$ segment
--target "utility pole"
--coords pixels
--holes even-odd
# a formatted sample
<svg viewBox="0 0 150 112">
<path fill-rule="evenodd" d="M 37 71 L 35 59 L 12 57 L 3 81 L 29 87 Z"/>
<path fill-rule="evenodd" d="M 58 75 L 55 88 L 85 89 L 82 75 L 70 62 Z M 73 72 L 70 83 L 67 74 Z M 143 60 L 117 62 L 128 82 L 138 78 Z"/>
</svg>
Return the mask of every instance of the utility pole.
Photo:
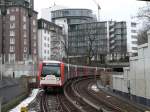
<svg viewBox="0 0 150 112">
<path fill-rule="evenodd" d="M 32 13 L 32 9 L 30 3 L 29 6 L 28 10 L 29 24 L 29 60 L 33 61 L 32 62 L 33 72 L 32 71 L 33 75 L 32 73 L 33 77 L 35 74 L 35 69 L 34 66 L 35 68 L 35 63 L 34 58 L 32 54 L 32 42 L 31 29 L 31 22 L 33 14 Z"/>
<path fill-rule="evenodd" d="M 101 8 L 99 4 L 96 0 L 93 0 L 96 5 L 97 5 L 98 11 L 98 15 L 97 20 L 100 21 L 100 12 Z"/>
</svg>

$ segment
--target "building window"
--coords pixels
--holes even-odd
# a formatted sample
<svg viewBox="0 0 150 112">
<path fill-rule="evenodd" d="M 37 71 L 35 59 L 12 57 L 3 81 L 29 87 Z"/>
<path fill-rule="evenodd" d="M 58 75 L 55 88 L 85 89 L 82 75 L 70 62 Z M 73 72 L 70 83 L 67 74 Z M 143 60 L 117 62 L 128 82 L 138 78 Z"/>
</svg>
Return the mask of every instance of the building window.
<svg viewBox="0 0 150 112">
<path fill-rule="evenodd" d="M 23 27 L 24 30 L 26 30 L 26 24 L 24 24 Z"/>
<path fill-rule="evenodd" d="M 131 23 L 131 27 L 136 27 L 136 23 Z"/>
<path fill-rule="evenodd" d="M 133 36 L 132 34 L 131 38 L 133 39 L 137 39 L 137 36 Z"/>
<path fill-rule="evenodd" d="M 46 43 L 44 43 L 44 47 L 46 47 Z"/>
<path fill-rule="evenodd" d="M 26 22 L 26 16 L 23 16 L 23 22 Z"/>
<path fill-rule="evenodd" d="M 7 14 L 10 14 L 10 10 L 8 8 L 7 10 Z"/>
<path fill-rule="evenodd" d="M 139 48 L 135 47 L 132 47 L 132 50 L 137 50 Z"/>
<path fill-rule="evenodd" d="M 44 37 L 44 40 L 46 40 L 46 37 Z"/>
<path fill-rule="evenodd" d="M 132 33 L 136 33 L 136 30 L 131 30 Z"/>
<path fill-rule="evenodd" d="M 15 44 L 15 39 L 14 38 L 10 38 L 10 44 Z"/>
<path fill-rule="evenodd" d="M 46 34 L 46 30 L 44 30 L 45 35 Z"/>
<path fill-rule="evenodd" d="M 24 33 L 24 37 L 27 37 L 27 35 L 25 31 Z"/>
<path fill-rule="evenodd" d="M 132 41 L 132 44 L 136 44 L 137 45 L 138 44 L 137 41 Z"/>
<path fill-rule="evenodd" d="M 36 54 L 36 49 L 34 49 L 34 54 Z"/>
<path fill-rule="evenodd" d="M 33 28 L 33 33 L 35 33 L 36 32 L 36 28 Z"/>
<path fill-rule="evenodd" d="M 35 26 L 36 25 L 36 21 L 34 19 L 33 21 L 33 25 Z"/>
<path fill-rule="evenodd" d="M 10 29 L 14 29 L 15 27 L 15 23 L 10 23 Z"/>
<path fill-rule="evenodd" d="M 24 47 L 24 52 L 27 52 L 27 47 Z"/>
<path fill-rule="evenodd" d="M 16 12 L 20 11 L 19 10 L 19 8 L 16 8 Z"/>
<path fill-rule="evenodd" d="M 24 45 L 27 45 L 27 39 L 24 39 Z"/>
<path fill-rule="evenodd" d="M 44 50 L 45 55 L 46 54 L 46 50 Z"/>
<path fill-rule="evenodd" d="M 10 16 L 10 21 L 15 21 L 15 16 L 13 15 Z"/>
<path fill-rule="evenodd" d="M 44 22 L 44 28 L 46 28 L 46 24 Z"/>
<path fill-rule="evenodd" d="M 36 47 L 36 43 L 35 41 L 33 46 Z"/>
<path fill-rule="evenodd" d="M 15 54 L 9 54 L 9 62 L 15 62 Z"/>
<path fill-rule="evenodd" d="M 23 58 L 26 59 L 27 59 L 27 54 L 23 54 Z"/>
<path fill-rule="evenodd" d="M 33 39 L 36 40 L 36 35 L 34 35 Z"/>
<path fill-rule="evenodd" d="M 47 39 L 49 42 L 49 37 Z"/>
<path fill-rule="evenodd" d="M 10 46 L 10 52 L 14 52 L 14 46 Z"/>
<path fill-rule="evenodd" d="M 12 7 L 11 12 L 14 12 L 14 8 L 13 9 Z"/>
<path fill-rule="evenodd" d="M 15 36 L 15 31 L 10 31 L 10 36 Z"/>
</svg>

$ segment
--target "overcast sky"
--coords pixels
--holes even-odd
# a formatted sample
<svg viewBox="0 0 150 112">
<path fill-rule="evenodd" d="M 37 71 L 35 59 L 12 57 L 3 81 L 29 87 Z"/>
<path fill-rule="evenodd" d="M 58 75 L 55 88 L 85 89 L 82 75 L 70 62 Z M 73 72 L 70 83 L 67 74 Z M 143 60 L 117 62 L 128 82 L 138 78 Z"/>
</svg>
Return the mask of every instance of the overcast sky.
<svg viewBox="0 0 150 112">
<path fill-rule="evenodd" d="M 100 16 L 101 20 L 119 20 L 117 21 L 125 20 L 129 20 L 129 18 L 135 16 L 139 7 L 144 5 L 145 3 L 145 2 L 133 0 L 95 0 L 96 1 L 98 2 L 101 7 Z M 51 7 L 55 4 L 54 3 L 57 5 L 65 6 L 71 8 L 85 8 L 92 9 L 94 13 L 98 14 L 97 13 L 97 6 L 94 1 L 94 0 L 40 0 L 35 0 L 35 10 L 39 12 L 41 11 L 42 8 L 46 8 Z M 39 14 L 40 17 L 40 12 Z"/>
</svg>

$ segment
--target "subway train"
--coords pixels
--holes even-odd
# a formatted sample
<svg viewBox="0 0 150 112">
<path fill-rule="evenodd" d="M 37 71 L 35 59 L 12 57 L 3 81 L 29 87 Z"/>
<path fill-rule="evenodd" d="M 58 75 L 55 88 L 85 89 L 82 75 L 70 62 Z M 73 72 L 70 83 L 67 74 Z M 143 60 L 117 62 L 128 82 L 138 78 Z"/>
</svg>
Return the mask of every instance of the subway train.
<svg viewBox="0 0 150 112">
<path fill-rule="evenodd" d="M 65 83 L 70 79 L 78 77 L 84 77 L 92 75 L 97 75 L 99 74 L 103 71 L 110 71 L 110 69 L 106 68 L 108 69 L 98 67 L 82 66 L 77 65 L 73 65 L 61 62 L 62 61 L 44 61 L 40 62 L 39 66 L 38 75 L 39 83 L 40 87 L 44 89 L 44 90 L 51 89 L 62 89 Z"/>
</svg>

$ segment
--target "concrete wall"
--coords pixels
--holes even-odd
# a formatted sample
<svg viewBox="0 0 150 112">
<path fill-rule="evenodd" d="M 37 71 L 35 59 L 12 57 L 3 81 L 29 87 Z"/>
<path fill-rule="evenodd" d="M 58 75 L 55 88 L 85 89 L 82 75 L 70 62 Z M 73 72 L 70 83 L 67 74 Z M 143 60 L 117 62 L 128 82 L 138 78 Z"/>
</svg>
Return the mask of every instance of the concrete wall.
<svg viewBox="0 0 150 112">
<path fill-rule="evenodd" d="M 114 90 L 120 91 L 122 92 L 126 92 L 130 94 L 131 94 L 131 99 L 132 99 L 140 103 L 145 104 L 150 106 L 150 72 L 150 30 L 148 33 L 148 43 L 141 45 L 138 48 L 138 56 L 130 58 L 130 68 L 124 70 L 124 74 L 123 75 L 118 77 L 119 76 L 113 76 L 113 86 Z M 126 83 L 128 84 L 125 84 Z"/>
<path fill-rule="evenodd" d="M 149 64 L 150 60 L 150 45 L 149 47 L 147 43 L 146 44 L 140 45 L 138 49 L 138 56 L 130 59 L 130 71 L 128 79 L 129 79 L 131 83 L 130 82 L 131 90 L 131 94 L 141 97 L 143 97 L 147 99 L 150 99 L 150 90 L 149 92 L 150 88 L 149 86 L 150 78 L 150 62 Z"/>
<path fill-rule="evenodd" d="M 15 76 L 16 77 L 21 77 L 22 75 L 31 76 L 37 76 L 37 65 L 35 64 L 6 64 L 2 66 L 3 77 L 13 77 L 13 73 Z M 1 67 L 0 70 L 1 72 Z"/>
<path fill-rule="evenodd" d="M 9 102 L 9 101 L 21 95 L 26 92 L 28 92 L 28 82 L 26 78 L 21 78 L 23 79 L 5 79 L 0 81 L 0 98 L 2 98 L 2 102 L 0 103 L 5 104 Z"/>
<path fill-rule="evenodd" d="M 128 83 L 127 79 L 124 78 L 123 75 L 114 75 L 113 78 L 113 88 L 114 88 L 119 91 L 121 91 L 127 93 L 128 93 L 128 84 L 126 83 Z"/>
</svg>

